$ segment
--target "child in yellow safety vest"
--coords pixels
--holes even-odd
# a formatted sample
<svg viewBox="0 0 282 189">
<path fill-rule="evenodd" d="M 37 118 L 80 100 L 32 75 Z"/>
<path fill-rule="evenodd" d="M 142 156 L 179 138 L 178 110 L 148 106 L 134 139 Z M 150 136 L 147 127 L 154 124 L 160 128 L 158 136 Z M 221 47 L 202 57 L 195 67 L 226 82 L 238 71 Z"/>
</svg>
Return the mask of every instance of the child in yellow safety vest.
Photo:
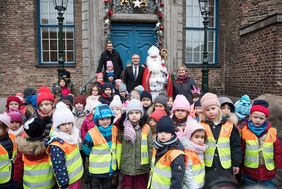
<svg viewBox="0 0 282 189">
<path fill-rule="evenodd" d="M 239 168 L 241 164 L 242 160 L 242 155 L 240 141 L 240 135 L 238 130 L 235 125 L 226 119 L 222 114 L 220 110 L 220 103 L 218 98 L 216 94 L 211 93 L 207 93 L 201 97 L 201 104 L 203 111 L 203 116 L 200 121 L 200 124 L 205 128 L 207 136 L 207 150 L 205 151 L 204 160 L 206 168 L 206 173 L 219 170 L 224 171 L 228 174 L 238 174 L 240 169 Z"/>
<path fill-rule="evenodd" d="M 282 150 L 279 138 L 278 140 L 277 130 L 271 126 L 267 119 L 269 115 L 268 102 L 260 99 L 254 101 L 253 106 L 251 107 L 249 119 L 248 123 L 242 128 L 242 148 L 244 160 L 243 167 L 242 180 L 245 185 L 250 185 L 261 184 L 266 186 L 270 188 L 274 188 L 273 180 L 275 177 L 277 168 L 282 168 Z"/>
<path fill-rule="evenodd" d="M 150 169 L 150 163 L 153 146 L 153 142 L 152 135 L 150 127 L 146 122 L 146 118 L 143 111 L 143 106 L 140 100 L 135 99 L 131 99 L 128 104 L 126 111 L 126 118 L 123 122 L 123 127 L 120 129 L 124 131 L 120 133 L 119 139 L 122 143 L 121 164 L 121 170 L 120 170 L 123 175 L 122 181 L 121 188 L 126 189 L 142 189 L 146 188 L 148 181 Z"/>
<path fill-rule="evenodd" d="M 187 156 L 187 165 L 185 173 L 183 185 L 183 189 L 199 189 L 203 187 L 205 179 L 205 172 L 204 153 L 207 147 L 205 144 L 206 140 L 206 135 L 205 128 L 195 120 L 190 120 L 187 122 L 187 126 L 184 131 L 183 135 L 180 139 L 181 143 L 182 143 L 185 149 L 185 153 Z"/>
<path fill-rule="evenodd" d="M 52 136 L 49 142 L 48 141 L 49 146 L 47 151 L 51 158 L 52 166 L 55 176 L 57 182 L 60 188 L 76 189 L 81 187 L 80 181 L 83 174 L 83 164 L 79 149 L 79 145 L 81 142 L 79 135 L 79 129 L 75 125 L 75 119 L 73 114 L 64 102 L 60 102 L 56 104 L 56 108 L 53 114 L 53 121 L 52 130 L 53 128 Z"/>
<path fill-rule="evenodd" d="M 46 152 L 46 148 L 45 142 L 46 136 L 45 131 L 48 121 L 38 118 L 32 118 L 24 123 L 24 130 L 25 134 L 16 138 L 16 142 L 18 146 L 18 151 L 15 162 L 14 179 L 19 185 L 23 185 L 24 189 L 31 189 L 35 188 L 40 189 L 49 189 L 55 187 L 55 181 L 53 171 L 51 165 L 50 158 Z"/>
<path fill-rule="evenodd" d="M 1 171 L 0 178 L 0 188 L 10 188 L 12 189 L 17 188 L 16 184 L 13 179 L 14 163 L 13 164 L 16 153 L 16 149 L 17 149 L 15 142 L 14 144 L 15 136 L 13 135 L 8 133 L 8 131 L 10 124 L 10 118 L 5 112 L 4 114 L 0 114 L 0 173 Z"/>
<path fill-rule="evenodd" d="M 157 136 L 155 141 L 151 166 L 151 170 L 149 182 L 147 188 L 154 189 L 178 189 L 182 188 L 185 171 L 187 156 L 185 155 L 184 148 L 180 141 L 177 137 L 175 133 L 175 127 L 172 120 L 169 116 L 163 116 L 159 121 L 157 125 Z"/>
<path fill-rule="evenodd" d="M 117 137 L 118 133 L 117 127 L 113 125 L 114 114 L 108 105 L 104 104 L 101 104 L 96 107 L 93 119 L 95 126 L 88 131 L 85 137 L 82 145 L 82 149 L 86 156 L 89 157 L 89 165 L 88 169 L 89 173 L 88 177 L 91 178 L 91 188 L 96 189 L 101 189 L 99 188 L 108 189 L 112 189 L 112 179 L 114 174 L 118 169 L 118 163 L 120 158 L 119 154 L 120 150 L 120 144 Z"/>
</svg>

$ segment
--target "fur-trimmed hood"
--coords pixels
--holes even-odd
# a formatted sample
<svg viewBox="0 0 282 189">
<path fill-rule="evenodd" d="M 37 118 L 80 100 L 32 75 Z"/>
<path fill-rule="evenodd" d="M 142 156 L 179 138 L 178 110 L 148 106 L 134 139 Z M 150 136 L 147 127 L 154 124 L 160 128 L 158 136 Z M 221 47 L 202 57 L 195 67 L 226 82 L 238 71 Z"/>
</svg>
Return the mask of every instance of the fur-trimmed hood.
<svg viewBox="0 0 282 189">
<path fill-rule="evenodd" d="M 21 136 L 20 136 L 16 138 L 16 142 L 18 146 L 19 151 L 20 151 L 25 155 L 33 156 L 37 156 L 41 155 L 46 154 L 46 148 L 47 148 L 44 141 L 42 140 L 33 141 L 29 141 L 25 138 Z"/>
<path fill-rule="evenodd" d="M 234 124 L 236 127 L 238 123 L 238 118 L 236 114 L 234 113 L 230 113 L 228 117 L 227 116 L 227 120 Z"/>
</svg>

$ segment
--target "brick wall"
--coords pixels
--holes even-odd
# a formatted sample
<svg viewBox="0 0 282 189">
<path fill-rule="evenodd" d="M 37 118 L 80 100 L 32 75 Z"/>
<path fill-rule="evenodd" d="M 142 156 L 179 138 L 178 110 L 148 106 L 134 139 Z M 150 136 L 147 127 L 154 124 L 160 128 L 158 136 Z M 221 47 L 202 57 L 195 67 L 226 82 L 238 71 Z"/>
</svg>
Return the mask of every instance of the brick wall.
<svg viewBox="0 0 282 189">
<path fill-rule="evenodd" d="M 0 4 L 0 76 L 1 82 L 0 93 L 0 97 L 4 97 L 8 95 L 12 95 L 28 86 L 37 88 L 43 85 L 51 86 L 51 83 L 57 79 L 57 68 L 35 68 L 38 63 L 37 29 L 37 14 L 36 10 L 38 1 L 34 0 L 19 1 L 13 0 L 2 0 Z M 76 26 L 75 24 L 76 40 L 75 42 L 76 46 L 76 68 L 66 68 L 71 72 L 73 81 L 77 86 L 82 82 L 80 77 L 81 73 L 81 69 L 78 68 L 81 66 L 81 2 L 79 0 L 75 2 L 75 18 Z"/>
<path fill-rule="evenodd" d="M 264 93 L 281 94 L 281 87 L 277 86 L 277 81 L 281 81 L 281 42 L 282 38 L 281 31 L 281 23 L 275 23 L 255 30 L 246 34 L 240 34 L 240 30 L 243 28 L 250 27 L 256 22 L 264 22 L 261 19 L 267 18 L 273 15 L 278 10 L 277 6 L 281 8 L 282 1 L 278 6 L 278 1 L 274 0 L 260 1 L 251 0 L 245 1 L 234 0 L 236 1 L 228 1 L 224 2 L 225 8 L 221 10 L 220 14 L 223 18 L 220 24 L 220 32 L 221 38 L 219 42 L 220 52 L 220 62 L 223 62 L 223 68 L 225 88 L 224 90 L 227 95 L 234 96 L 240 96 L 243 94 L 248 94 L 252 97 L 254 97 Z"/>
</svg>

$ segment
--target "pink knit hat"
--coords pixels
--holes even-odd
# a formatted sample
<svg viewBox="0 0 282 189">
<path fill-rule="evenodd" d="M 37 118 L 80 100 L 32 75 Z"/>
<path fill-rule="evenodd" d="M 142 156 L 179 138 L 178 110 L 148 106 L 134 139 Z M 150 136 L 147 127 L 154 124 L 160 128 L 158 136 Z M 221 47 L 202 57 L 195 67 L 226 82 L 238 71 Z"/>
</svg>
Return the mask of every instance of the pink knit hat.
<svg viewBox="0 0 282 189">
<path fill-rule="evenodd" d="M 201 105 L 203 110 L 205 110 L 208 106 L 215 105 L 219 107 L 220 107 L 220 103 L 218 98 L 216 94 L 211 93 L 207 93 L 203 95 L 200 101 L 201 101 Z"/>
<path fill-rule="evenodd" d="M 191 139 L 192 134 L 197 130 L 205 130 L 205 128 L 199 123 L 195 120 L 193 119 L 189 119 L 187 122 L 183 135 L 184 136 L 188 138 L 189 139 Z"/>
<path fill-rule="evenodd" d="M 174 111 L 179 110 L 184 110 L 188 112 L 190 112 L 191 109 L 189 101 L 188 101 L 184 95 L 177 95 L 174 101 L 172 108 L 172 113 L 174 113 Z"/>
<path fill-rule="evenodd" d="M 110 60 L 106 62 L 106 66 L 109 67 L 113 67 L 113 65 L 112 60 L 111 62 Z"/>
<path fill-rule="evenodd" d="M 22 114 L 18 111 L 11 111 L 7 114 L 9 115 L 11 119 L 10 120 L 11 123 L 16 122 L 22 124 L 23 120 L 22 118 Z"/>
</svg>

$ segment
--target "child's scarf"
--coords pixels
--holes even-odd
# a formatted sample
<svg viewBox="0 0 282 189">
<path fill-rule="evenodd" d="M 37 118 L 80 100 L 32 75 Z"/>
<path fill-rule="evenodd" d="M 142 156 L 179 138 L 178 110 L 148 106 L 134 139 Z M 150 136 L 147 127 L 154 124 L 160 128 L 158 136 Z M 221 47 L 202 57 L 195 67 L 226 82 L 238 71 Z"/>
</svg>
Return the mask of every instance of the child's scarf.
<svg viewBox="0 0 282 189">
<path fill-rule="evenodd" d="M 253 124 L 251 120 L 249 120 L 248 123 L 248 127 L 250 130 L 252 132 L 258 137 L 262 135 L 262 134 L 265 130 L 266 129 L 268 124 L 267 125 L 267 121 L 265 121 L 262 125 L 258 127 Z"/>
</svg>

